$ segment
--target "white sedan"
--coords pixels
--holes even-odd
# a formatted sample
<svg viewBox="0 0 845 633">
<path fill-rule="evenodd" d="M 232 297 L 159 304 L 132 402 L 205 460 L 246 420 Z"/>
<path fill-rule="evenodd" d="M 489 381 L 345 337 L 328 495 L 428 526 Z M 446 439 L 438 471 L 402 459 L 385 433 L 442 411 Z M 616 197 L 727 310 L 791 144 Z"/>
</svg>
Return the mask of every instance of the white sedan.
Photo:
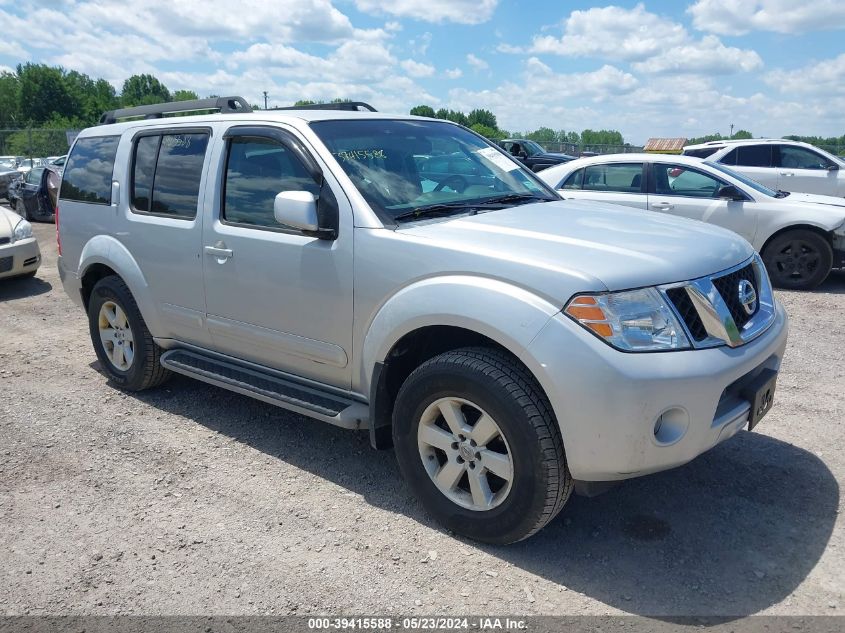
<svg viewBox="0 0 845 633">
<path fill-rule="evenodd" d="M 565 197 L 616 204 L 709 222 L 734 231 L 749 241 L 761 254 L 774 284 L 784 288 L 810 289 L 824 281 L 832 268 L 845 267 L 845 202 L 840 198 L 771 190 L 719 164 L 684 156 L 645 154 L 618 154 L 583 158 L 546 169 L 536 175 Z"/>
<path fill-rule="evenodd" d="M 7 208 L 0 206 L 0 278 L 34 276 L 41 262 L 41 256 L 39 247 L 29 222 Z"/>
</svg>

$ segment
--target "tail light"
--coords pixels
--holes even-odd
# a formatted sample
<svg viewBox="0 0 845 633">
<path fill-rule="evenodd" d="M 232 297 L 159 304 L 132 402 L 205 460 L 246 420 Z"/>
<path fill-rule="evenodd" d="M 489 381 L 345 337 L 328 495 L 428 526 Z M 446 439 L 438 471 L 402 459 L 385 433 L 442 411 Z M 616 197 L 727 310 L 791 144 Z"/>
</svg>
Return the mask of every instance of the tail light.
<svg viewBox="0 0 845 633">
<path fill-rule="evenodd" d="M 61 256 L 62 252 L 61 242 L 59 228 L 59 209 L 58 204 L 55 208 L 55 214 L 56 236 L 58 255 Z"/>
</svg>

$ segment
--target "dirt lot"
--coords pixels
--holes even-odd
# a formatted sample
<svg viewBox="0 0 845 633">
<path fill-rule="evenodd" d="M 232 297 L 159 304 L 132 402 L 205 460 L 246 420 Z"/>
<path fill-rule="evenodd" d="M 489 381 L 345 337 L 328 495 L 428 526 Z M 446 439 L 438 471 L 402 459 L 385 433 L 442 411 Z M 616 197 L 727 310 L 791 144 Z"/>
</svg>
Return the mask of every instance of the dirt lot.
<svg viewBox="0 0 845 633">
<path fill-rule="evenodd" d="M 573 498 L 554 522 L 530 541 L 503 548 L 479 546 L 444 533 L 420 508 L 401 481 L 392 452 L 371 451 L 366 435 L 340 430 L 180 376 L 158 390 L 130 396 L 110 387 L 97 370 L 84 316 L 63 293 L 55 266 L 54 226 L 36 225 L 45 261 L 35 280 L 0 282 L 0 612 L 7 614 L 374 614 L 611 614 L 620 612 L 651 615 L 834 614 L 845 612 L 845 535 L 839 488 L 845 473 L 845 276 L 838 273 L 813 293 L 780 293 L 793 322 L 774 410 L 753 433 L 743 433 L 683 468 L 629 482 L 596 499 Z"/>
</svg>

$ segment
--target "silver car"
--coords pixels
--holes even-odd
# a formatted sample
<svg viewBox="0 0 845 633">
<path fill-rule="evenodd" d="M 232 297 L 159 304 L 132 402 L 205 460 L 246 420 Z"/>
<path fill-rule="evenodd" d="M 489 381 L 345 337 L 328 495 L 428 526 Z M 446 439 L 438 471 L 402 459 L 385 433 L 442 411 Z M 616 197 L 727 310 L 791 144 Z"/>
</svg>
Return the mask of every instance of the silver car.
<svg viewBox="0 0 845 633">
<path fill-rule="evenodd" d="M 41 256 L 39 247 L 29 222 L 5 207 L 0 207 L 0 279 L 12 277 L 34 276 L 41 262 Z"/>
<path fill-rule="evenodd" d="M 452 123 L 416 117 L 329 110 L 254 111 L 235 97 L 180 106 L 221 109 L 219 114 L 113 122 L 124 116 L 160 116 L 181 105 L 147 106 L 103 115 L 104 125 L 82 131 L 69 154 L 59 200 L 60 275 L 67 293 L 87 312 L 94 349 L 110 380 L 127 391 L 156 387 L 175 371 L 347 429 L 367 429 L 374 448 L 394 447 L 404 479 L 430 513 L 452 531 L 491 543 L 509 543 L 533 535 L 558 513 L 574 489 L 589 493 L 616 481 L 678 466 L 758 422 L 770 409 L 787 336 L 787 315 L 774 297 L 765 268 L 749 243 L 725 229 L 665 216 L 636 217 L 621 207 L 561 199 L 531 171 L 477 134 Z M 417 165 L 440 151 L 451 159 L 421 176 Z"/>
</svg>

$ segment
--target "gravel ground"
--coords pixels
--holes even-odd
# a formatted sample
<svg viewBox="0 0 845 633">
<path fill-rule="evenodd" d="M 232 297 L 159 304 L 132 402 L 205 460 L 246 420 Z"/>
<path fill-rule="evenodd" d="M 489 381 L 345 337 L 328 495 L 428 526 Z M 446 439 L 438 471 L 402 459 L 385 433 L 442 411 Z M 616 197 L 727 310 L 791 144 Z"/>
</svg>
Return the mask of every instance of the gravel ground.
<svg viewBox="0 0 845 633">
<path fill-rule="evenodd" d="M 626 483 L 595 499 L 573 498 L 553 523 L 528 541 L 509 547 L 481 546 L 446 534 L 425 514 L 402 483 L 392 452 L 372 452 L 365 434 L 341 430 L 180 376 L 157 390 L 129 396 L 110 386 L 98 371 L 84 316 L 65 296 L 56 273 L 54 226 L 41 223 L 35 226 L 45 260 L 35 280 L 0 282 L 0 611 L 9 614 L 594 614 L 630 613 L 651 615 L 834 614 L 845 612 L 845 547 L 839 485 L 845 478 L 845 326 L 845 273 L 836 273 L 815 293 L 779 293 L 793 321 L 774 409 L 753 433 L 743 433 L 684 467 Z"/>
</svg>

